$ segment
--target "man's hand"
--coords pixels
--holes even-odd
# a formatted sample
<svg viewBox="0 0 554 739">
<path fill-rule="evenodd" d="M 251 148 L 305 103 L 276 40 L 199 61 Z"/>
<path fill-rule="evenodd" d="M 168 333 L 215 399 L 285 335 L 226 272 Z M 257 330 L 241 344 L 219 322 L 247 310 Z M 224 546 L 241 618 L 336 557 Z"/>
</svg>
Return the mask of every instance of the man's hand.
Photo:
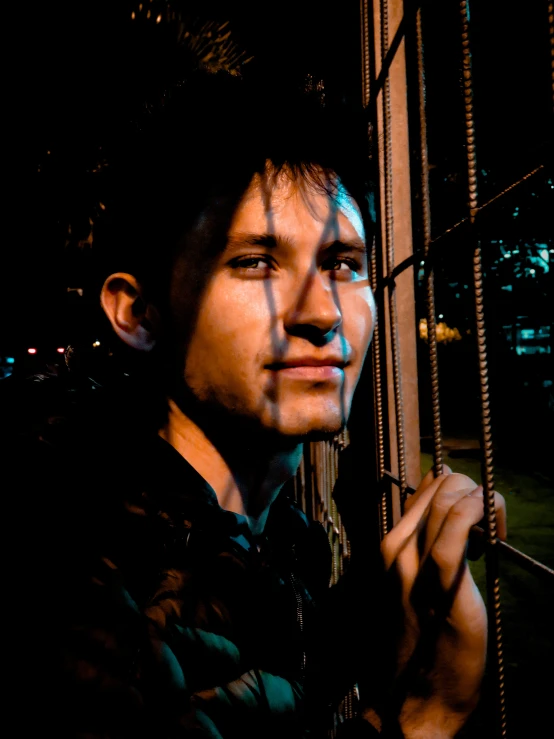
<svg viewBox="0 0 554 739">
<path fill-rule="evenodd" d="M 432 472 L 426 475 L 415 494 L 407 500 L 403 517 L 382 541 L 381 550 L 386 570 L 400 596 L 401 608 L 397 655 L 397 669 L 394 682 L 400 699 L 398 718 L 403 734 L 410 739 L 441 739 L 454 736 L 465 722 L 477 703 L 485 666 L 487 646 L 487 619 L 485 606 L 471 575 L 466 558 L 467 541 L 471 527 L 484 517 L 483 489 L 470 478 L 444 467 L 444 474 L 434 480 Z M 498 538 L 506 539 L 506 515 L 504 498 L 495 492 Z"/>
</svg>

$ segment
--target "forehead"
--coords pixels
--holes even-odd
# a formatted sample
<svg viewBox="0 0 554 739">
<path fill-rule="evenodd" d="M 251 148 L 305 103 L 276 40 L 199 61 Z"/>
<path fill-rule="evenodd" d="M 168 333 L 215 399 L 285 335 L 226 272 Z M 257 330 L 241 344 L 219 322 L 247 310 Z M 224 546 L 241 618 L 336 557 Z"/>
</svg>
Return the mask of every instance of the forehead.
<svg viewBox="0 0 554 739">
<path fill-rule="evenodd" d="M 272 233 L 292 231 L 289 235 L 318 230 L 329 235 L 357 238 L 365 242 L 365 234 L 360 208 L 337 177 L 317 180 L 294 175 L 286 169 L 276 174 L 268 170 L 264 175 L 256 174 L 249 185 L 234 214 L 230 231 L 257 231 L 265 233 Z"/>
</svg>

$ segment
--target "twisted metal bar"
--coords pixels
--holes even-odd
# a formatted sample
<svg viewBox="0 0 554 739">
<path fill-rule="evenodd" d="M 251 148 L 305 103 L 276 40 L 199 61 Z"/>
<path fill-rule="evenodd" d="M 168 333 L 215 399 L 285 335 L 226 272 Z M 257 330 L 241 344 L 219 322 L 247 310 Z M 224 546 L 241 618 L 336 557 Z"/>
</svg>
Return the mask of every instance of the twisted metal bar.
<svg viewBox="0 0 554 739">
<path fill-rule="evenodd" d="M 548 29 L 550 32 L 550 72 L 552 84 L 552 111 L 554 114 L 554 2 L 549 0 L 548 5 Z"/>
<path fill-rule="evenodd" d="M 375 405 L 376 460 L 379 480 L 383 480 L 385 465 L 384 406 L 381 347 L 379 318 L 378 311 L 375 317 L 374 336 L 372 343 L 371 350 Z M 365 109 L 369 109 L 370 99 L 370 60 L 369 15 L 368 0 L 360 0 L 361 39 L 362 49 L 362 101 Z M 386 491 L 383 491 L 378 502 L 380 533 L 382 538 L 389 530 L 390 526 Z M 375 296 L 378 286 L 378 274 L 375 242 L 374 241 L 369 265 L 371 289 Z"/>
<path fill-rule="evenodd" d="M 496 515 L 494 497 L 494 479 L 489 387 L 483 299 L 483 278 L 480 243 L 476 238 L 473 261 L 477 342 L 481 401 L 482 449 L 482 480 L 484 492 L 484 503 L 487 526 L 486 571 L 488 596 L 487 605 L 489 620 L 493 627 L 493 638 L 489 640 L 489 650 L 494 659 L 497 692 L 498 736 L 507 737 L 503 654 L 498 567 L 498 552 L 496 530 Z M 478 210 L 477 203 L 477 162 L 476 157 L 471 58 L 469 34 L 469 9 L 467 0 L 460 1 L 462 48 L 462 63 L 466 133 L 466 147 L 468 171 L 469 216 L 472 233 L 475 239 L 475 221 Z"/>
<path fill-rule="evenodd" d="M 421 189 L 424 257 L 428 261 L 431 241 L 431 223 L 428 156 L 427 147 L 427 134 L 425 100 L 425 84 L 421 8 L 416 13 L 416 35 L 419 117 Z M 432 268 L 427 273 L 426 297 L 429 356 L 431 383 L 431 395 L 433 422 L 433 463 L 435 477 L 441 476 L 443 469 L 443 457 L 440 406 L 438 363 L 438 356 L 436 334 L 434 283 L 434 272 Z"/>
<path fill-rule="evenodd" d="M 372 344 L 372 364 L 374 384 L 377 447 L 376 452 L 379 481 L 383 481 L 385 469 L 384 409 L 381 363 L 381 355 L 380 328 L 378 315 L 376 313 L 376 324 L 374 328 L 374 338 Z M 383 489 L 379 503 L 379 512 L 380 532 L 382 538 L 390 529 L 390 524 L 386 490 Z M 377 289 L 378 281 L 375 248 L 370 261 L 370 272 L 371 286 L 374 293 Z"/>
<path fill-rule="evenodd" d="M 389 311 L 391 327 L 390 333 L 393 376 L 399 477 L 401 482 L 400 495 L 402 509 L 406 498 L 407 476 L 404 430 L 404 418 L 400 368 L 400 359 L 396 297 L 394 286 L 389 285 Z M 383 105 L 384 163 L 385 201 L 385 227 L 387 274 L 390 275 L 394 268 L 393 200 L 392 183 L 392 172 L 391 103 L 390 80 L 388 75 L 384 82 L 382 97 Z M 389 0 L 381 0 L 381 62 L 384 63 L 389 43 L 389 23 L 388 8 Z"/>
<path fill-rule="evenodd" d="M 502 197 L 516 187 L 524 182 L 537 173 L 544 169 L 544 165 L 542 164 L 532 170 L 515 182 L 511 184 L 499 193 L 477 208 L 478 212 L 480 213 L 494 202 Z M 432 239 L 431 246 L 433 246 L 442 238 L 455 230 L 460 226 L 470 221 L 469 215 L 460 220 L 444 231 L 439 235 Z"/>
<path fill-rule="evenodd" d="M 369 31 L 369 23 L 368 0 L 360 0 L 361 51 L 362 53 L 362 100 L 364 108 L 369 107 L 370 97 L 370 54 Z"/>
</svg>

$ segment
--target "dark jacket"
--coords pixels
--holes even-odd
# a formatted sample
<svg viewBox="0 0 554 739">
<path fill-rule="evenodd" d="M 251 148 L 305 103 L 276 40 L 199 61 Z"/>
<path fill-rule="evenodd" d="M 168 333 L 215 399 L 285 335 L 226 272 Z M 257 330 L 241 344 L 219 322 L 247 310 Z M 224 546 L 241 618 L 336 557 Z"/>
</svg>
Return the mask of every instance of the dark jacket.
<svg viewBox="0 0 554 739">
<path fill-rule="evenodd" d="M 331 639 L 325 606 L 329 597 L 330 553 L 325 530 L 308 519 L 284 491 L 273 504 L 263 536 L 255 541 L 244 518 L 220 508 L 213 490 L 171 446 L 144 428 L 123 403 L 86 381 L 79 389 L 57 378 L 36 377 L 18 384 L 1 381 L 9 432 L 2 445 L 12 480 L 4 497 L 5 524 L 17 533 L 9 553 L 8 622 L 3 632 L 13 651 L 7 665 L 15 702 L 24 696 L 24 707 L 17 715 L 19 736 L 51 735 L 84 739 L 209 737 L 213 739 L 323 736 L 335 706 L 355 677 L 341 662 L 342 656 L 321 657 Z"/>
</svg>

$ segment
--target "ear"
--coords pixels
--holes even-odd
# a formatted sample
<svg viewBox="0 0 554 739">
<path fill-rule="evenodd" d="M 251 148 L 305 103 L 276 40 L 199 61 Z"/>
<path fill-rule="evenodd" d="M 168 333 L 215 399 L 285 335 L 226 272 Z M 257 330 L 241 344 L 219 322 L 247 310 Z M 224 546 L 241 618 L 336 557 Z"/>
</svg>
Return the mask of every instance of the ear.
<svg viewBox="0 0 554 739">
<path fill-rule="evenodd" d="M 142 296 L 142 289 L 135 277 L 126 273 L 116 273 L 109 276 L 104 283 L 101 291 L 100 302 L 115 332 L 125 343 L 134 348 L 143 351 L 150 351 L 156 343 L 156 335 L 160 321 L 158 312 L 153 306 L 146 304 Z"/>
</svg>

